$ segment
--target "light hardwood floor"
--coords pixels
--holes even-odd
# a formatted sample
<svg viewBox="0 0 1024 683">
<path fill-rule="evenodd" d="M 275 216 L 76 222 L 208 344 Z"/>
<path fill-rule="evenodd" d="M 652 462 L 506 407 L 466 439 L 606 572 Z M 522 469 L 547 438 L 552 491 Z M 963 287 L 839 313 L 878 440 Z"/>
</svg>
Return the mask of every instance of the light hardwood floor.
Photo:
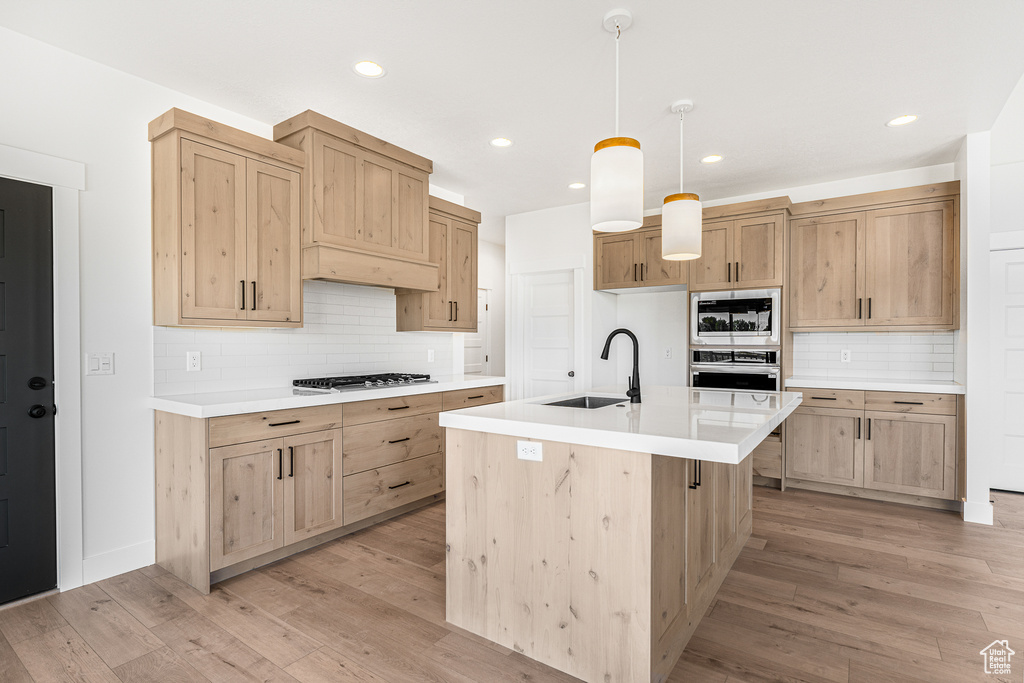
<svg viewBox="0 0 1024 683">
<path fill-rule="evenodd" d="M 444 624 L 444 506 L 440 503 L 221 583 L 206 597 L 155 566 L 0 611 L 0 681 L 287 681 L 462 682 L 575 680 L 515 653 Z M 782 492 L 755 487 L 753 534 L 669 680 L 726 683 L 758 681 L 914 682 L 1021 681 L 1024 670 L 1024 495 L 997 493 L 996 526 L 964 525 L 955 514 L 797 490 Z M 1018 654 L 1009 680 L 983 674 L 980 650 L 995 639 L 1007 639 Z"/>
</svg>

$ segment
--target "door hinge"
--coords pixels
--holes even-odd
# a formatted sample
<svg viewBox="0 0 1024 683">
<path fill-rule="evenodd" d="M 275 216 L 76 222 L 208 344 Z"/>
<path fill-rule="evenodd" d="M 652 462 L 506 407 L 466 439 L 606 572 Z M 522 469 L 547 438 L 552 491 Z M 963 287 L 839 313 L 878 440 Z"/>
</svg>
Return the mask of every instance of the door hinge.
<svg viewBox="0 0 1024 683">
<path fill-rule="evenodd" d="M 489 304 L 485 304 L 485 311 L 489 310 Z"/>
<path fill-rule="evenodd" d="M 485 362 L 488 362 L 489 360 L 489 356 L 485 355 Z"/>
<path fill-rule="evenodd" d="M 55 404 L 53 407 L 53 415 L 56 416 L 57 414 L 57 407 Z"/>
</svg>

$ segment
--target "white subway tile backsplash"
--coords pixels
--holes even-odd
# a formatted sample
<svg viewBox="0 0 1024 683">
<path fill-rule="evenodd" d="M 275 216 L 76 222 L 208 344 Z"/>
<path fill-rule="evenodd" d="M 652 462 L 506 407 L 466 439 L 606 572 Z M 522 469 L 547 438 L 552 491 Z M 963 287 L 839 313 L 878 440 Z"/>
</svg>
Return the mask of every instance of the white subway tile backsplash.
<svg viewBox="0 0 1024 683">
<path fill-rule="evenodd" d="M 952 380 L 954 373 L 954 332 L 921 333 L 847 332 L 810 332 L 794 334 L 793 349 L 794 374 L 811 377 L 840 378 L 875 378 Z M 840 358 L 841 350 L 851 350 L 853 360 L 849 363 L 841 363 Z"/>
<path fill-rule="evenodd" d="M 254 389 L 285 384 L 298 377 L 393 371 L 447 373 L 452 361 L 451 333 L 397 333 L 396 328 L 396 301 L 392 290 L 324 282 L 304 282 L 304 327 L 297 329 L 271 329 L 261 330 L 226 328 L 193 329 L 154 327 L 154 394 L 158 396 L 193 393 Z M 185 372 L 185 354 L 190 351 L 201 351 L 203 371 Z M 426 360 L 428 348 L 435 351 L 435 362 L 429 365 Z"/>
</svg>

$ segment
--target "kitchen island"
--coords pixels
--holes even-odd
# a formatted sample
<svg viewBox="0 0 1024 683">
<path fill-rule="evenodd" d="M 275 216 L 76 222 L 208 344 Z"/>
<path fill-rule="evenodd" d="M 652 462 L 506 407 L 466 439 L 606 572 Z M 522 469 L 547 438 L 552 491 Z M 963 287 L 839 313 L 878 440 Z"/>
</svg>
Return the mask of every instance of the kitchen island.
<svg viewBox="0 0 1024 683">
<path fill-rule="evenodd" d="M 621 398 L 621 402 L 594 409 L 547 405 L 579 394 L 522 400 L 441 413 L 440 424 L 446 428 L 447 620 L 453 624 L 586 681 L 617 682 L 660 681 L 666 679 L 751 531 L 751 451 L 801 403 L 801 393 L 758 393 L 667 387 L 645 387 L 642 404 L 631 404 L 621 393 L 589 392 L 591 396 Z"/>
</svg>

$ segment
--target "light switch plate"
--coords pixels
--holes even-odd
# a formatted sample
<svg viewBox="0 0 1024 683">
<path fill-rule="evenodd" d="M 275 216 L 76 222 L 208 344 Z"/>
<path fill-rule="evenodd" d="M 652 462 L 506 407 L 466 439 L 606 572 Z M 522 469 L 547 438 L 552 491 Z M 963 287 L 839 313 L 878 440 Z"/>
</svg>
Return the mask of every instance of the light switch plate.
<svg viewBox="0 0 1024 683">
<path fill-rule="evenodd" d="M 100 352 L 98 353 L 87 353 L 85 361 L 86 375 L 114 375 L 114 354 L 111 352 Z"/>
<path fill-rule="evenodd" d="M 517 455 L 519 459 L 540 462 L 543 460 L 542 447 L 542 443 L 529 441 L 517 440 Z"/>
<path fill-rule="evenodd" d="M 427 362 L 432 363 L 435 361 L 435 350 L 433 349 L 428 349 L 427 352 Z"/>
</svg>

